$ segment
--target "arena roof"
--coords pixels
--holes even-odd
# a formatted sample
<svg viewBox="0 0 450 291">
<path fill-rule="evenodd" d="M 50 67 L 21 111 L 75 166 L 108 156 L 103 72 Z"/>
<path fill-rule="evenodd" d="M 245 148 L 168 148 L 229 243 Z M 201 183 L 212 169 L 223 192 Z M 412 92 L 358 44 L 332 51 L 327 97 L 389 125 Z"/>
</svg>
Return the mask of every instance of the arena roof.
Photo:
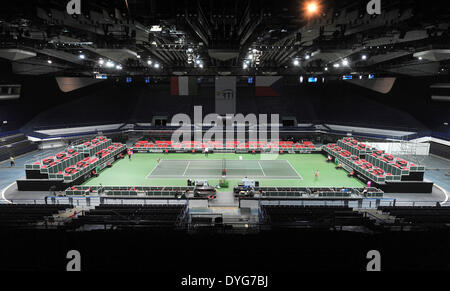
<svg viewBox="0 0 450 291">
<path fill-rule="evenodd" d="M 1 32 L 0 58 L 11 60 L 13 72 L 19 74 L 94 75 L 98 73 L 107 73 L 113 75 L 171 75 L 175 72 L 190 75 L 215 75 L 219 72 L 229 72 L 234 75 L 256 75 L 268 72 L 284 75 L 293 75 L 307 73 L 339 75 L 351 72 L 414 76 L 447 74 L 450 61 L 449 38 L 450 8 L 447 2 L 415 0 L 403 0 L 381 1 L 381 14 L 369 15 L 367 11 L 368 0 L 276 0 L 163 0 L 121 0 L 109 1 L 101 0 L 81 1 L 81 14 L 69 15 L 66 10 L 68 1 L 28 1 L 20 0 L 3 4 L 0 14 Z"/>
</svg>

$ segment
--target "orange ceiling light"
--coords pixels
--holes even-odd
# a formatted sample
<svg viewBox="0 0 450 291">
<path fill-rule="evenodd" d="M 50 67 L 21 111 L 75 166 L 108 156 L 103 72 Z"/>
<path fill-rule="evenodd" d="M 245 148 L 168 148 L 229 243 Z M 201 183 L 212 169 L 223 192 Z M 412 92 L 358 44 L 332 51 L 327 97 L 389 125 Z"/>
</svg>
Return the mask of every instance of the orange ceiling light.
<svg viewBox="0 0 450 291">
<path fill-rule="evenodd" d="M 312 17 L 316 15 L 320 14 L 321 10 L 321 5 L 319 1 L 308 1 L 304 3 L 304 5 L 303 9 L 305 13 L 308 17 Z"/>
</svg>

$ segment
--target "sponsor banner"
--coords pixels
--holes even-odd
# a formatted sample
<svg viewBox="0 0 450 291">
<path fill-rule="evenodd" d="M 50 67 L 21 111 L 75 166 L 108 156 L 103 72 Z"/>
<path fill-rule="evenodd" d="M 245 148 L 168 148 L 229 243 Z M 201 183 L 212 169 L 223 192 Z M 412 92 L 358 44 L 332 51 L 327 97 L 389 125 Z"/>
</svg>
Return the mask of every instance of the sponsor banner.
<svg viewBox="0 0 450 291">
<path fill-rule="evenodd" d="M 232 114 L 236 113 L 236 76 L 228 76 L 224 77 L 215 77 L 215 110 L 217 114 Z"/>
</svg>

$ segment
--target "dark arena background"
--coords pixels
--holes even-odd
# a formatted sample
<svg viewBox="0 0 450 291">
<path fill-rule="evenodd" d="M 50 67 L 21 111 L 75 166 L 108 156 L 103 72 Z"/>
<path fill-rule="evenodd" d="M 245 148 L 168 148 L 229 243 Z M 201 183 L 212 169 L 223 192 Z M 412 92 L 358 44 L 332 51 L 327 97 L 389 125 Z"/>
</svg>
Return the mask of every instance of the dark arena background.
<svg viewBox="0 0 450 291">
<path fill-rule="evenodd" d="M 17 1 L 2 2 L 0 12 L 0 271 L 145 271 L 158 278 L 164 272 L 173 287 L 276 286 L 306 271 L 450 271 L 450 210 L 448 196 L 450 189 L 450 8 L 448 1 L 286 0 L 161 0 Z"/>
</svg>

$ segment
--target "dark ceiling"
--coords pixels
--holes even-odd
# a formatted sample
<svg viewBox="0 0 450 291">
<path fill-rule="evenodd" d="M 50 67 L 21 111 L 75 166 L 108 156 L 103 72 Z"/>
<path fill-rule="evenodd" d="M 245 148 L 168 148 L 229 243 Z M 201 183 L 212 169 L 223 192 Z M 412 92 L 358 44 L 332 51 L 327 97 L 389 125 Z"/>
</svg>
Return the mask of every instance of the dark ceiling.
<svg viewBox="0 0 450 291">
<path fill-rule="evenodd" d="M 90 75 L 103 73 L 117 75 L 162 75 L 181 74 L 204 75 L 227 74 L 241 75 L 258 74 L 279 74 L 292 75 L 306 73 L 322 74 L 365 73 L 418 76 L 448 74 L 450 55 L 450 6 L 447 2 L 409 0 L 382 0 L 382 15 L 367 15 L 366 8 L 368 0 L 329 1 L 323 0 L 138 0 L 81 0 L 82 15 L 67 15 L 66 6 L 68 1 L 20 0 L 4 2 L 0 14 L 0 57 L 11 61 L 14 74 Z M 303 7 L 313 1 L 320 6 L 318 14 L 308 15 Z"/>
</svg>

